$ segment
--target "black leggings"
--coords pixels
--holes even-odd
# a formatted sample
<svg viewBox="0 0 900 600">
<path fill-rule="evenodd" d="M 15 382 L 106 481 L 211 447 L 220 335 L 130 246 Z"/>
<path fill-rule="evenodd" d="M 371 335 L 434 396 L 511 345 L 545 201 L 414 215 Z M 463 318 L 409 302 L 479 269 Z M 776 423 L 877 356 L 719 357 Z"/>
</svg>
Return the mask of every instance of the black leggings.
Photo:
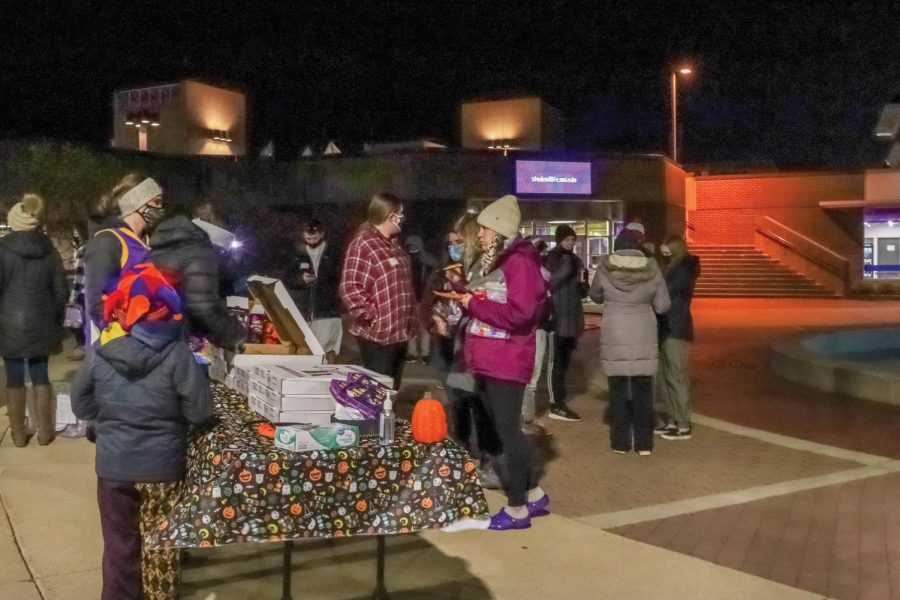
<svg viewBox="0 0 900 600">
<path fill-rule="evenodd" d="M 6 388 L 19 388 L 25 386 L 26 360 L 29 375 L 33 385 L 49 385 L 48 366 L 48 356 L 25 358 L 3 358 L 6 374 Z"/>
<path fill-rule="evenodd" d="M 525 384 L 495 379 L 477 375 L 476 380 L 478 392 L 485 407 L 493 422 L 502 446 L 506 464 L 507 480 L 505 486 L 507 490 L 508 504 L 513 507 L 526 505 L 528 491 L 532 486 L 532 471 L 530 447 L 521 429 L 520 418 Z"/>
<path fill-rule="evenodd" d="M 401 382 L 404 364 L 407 352 L 408 342 L 384 345 L 360 338 L 357 338 L 363 366 L 371 371 L 392 377 L 394 382 L 394 389 L 399 391 Z"/>
</svg>

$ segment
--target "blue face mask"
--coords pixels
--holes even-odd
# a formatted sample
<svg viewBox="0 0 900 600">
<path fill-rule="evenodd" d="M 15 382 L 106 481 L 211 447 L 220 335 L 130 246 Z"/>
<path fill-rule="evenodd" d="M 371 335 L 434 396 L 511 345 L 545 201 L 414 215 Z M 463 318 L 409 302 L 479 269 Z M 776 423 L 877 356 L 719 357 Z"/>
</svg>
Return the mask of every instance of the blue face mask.
<svg viewBox="0 0 900 600">
<path fill-rule="evenodd" d="M 454 261 L 460 261 L 463 256 L 463 246 L 455 245 L 452 244 L 448 246 L 448 251 L 450 259 Z"/>
</svg>

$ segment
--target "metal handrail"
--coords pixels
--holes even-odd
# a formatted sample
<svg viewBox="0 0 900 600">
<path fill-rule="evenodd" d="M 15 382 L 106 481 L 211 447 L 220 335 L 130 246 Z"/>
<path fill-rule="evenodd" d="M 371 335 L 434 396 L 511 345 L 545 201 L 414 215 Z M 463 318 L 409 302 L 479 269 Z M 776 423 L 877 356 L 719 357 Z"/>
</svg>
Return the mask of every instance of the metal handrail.
<svg viewBox="0 0 900 600">
<path fill-rule="evenodd" d="M 848 259 L 823 246 L 768 216 L 754 218 L 754 226 L 758 232 L 811 262 L 839 277 L 846 283 L 849 279 L 850 264 Z M 762 222 L 766 222 L 796 237 L 802 243 L 796 243 L 787 239 L 781 235 L 764 227 Z M 819 251 L 818 255 L 803 247 L 805 245 Z M 821 255 L 833 259 L 828 260 Z"/>
</svg>

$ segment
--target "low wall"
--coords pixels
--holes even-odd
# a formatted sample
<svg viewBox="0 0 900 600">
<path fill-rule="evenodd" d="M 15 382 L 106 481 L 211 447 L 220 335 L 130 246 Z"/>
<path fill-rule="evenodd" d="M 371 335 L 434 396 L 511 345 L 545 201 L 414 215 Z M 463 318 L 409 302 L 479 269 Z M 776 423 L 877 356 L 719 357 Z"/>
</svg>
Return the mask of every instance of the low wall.
<svg viewBox="0 0 900 600">
<path fill-rule="evenodd" d="M 772 346 L 769 358 L 769 369 L 778 376 L 825 392 L 843 394 L 865 400 L 895 405 L 900 405 L 900 372 L 848 359 L 844 357 L 855 352 L 871 352 L 900 349 L 900 328 L 883 328 L 838 332 L 778 343 Z"/>
</svg>

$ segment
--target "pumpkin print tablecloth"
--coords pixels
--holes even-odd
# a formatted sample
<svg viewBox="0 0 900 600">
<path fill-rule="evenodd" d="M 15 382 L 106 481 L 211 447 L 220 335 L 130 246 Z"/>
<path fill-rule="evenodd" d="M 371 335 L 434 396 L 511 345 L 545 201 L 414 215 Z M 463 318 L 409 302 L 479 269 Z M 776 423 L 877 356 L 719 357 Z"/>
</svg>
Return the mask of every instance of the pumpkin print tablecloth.
<svg viewBox="0 0 900 600">
<path fill-rule="evenodd" d="M 359 447 L 342 450 L 296 453 L 276 448 L 273 441 L 256 433 L 262 418 L 248 410 L 245 397 L 218 384 L 214 384 L 214 400 L 219 421 L 214 427 L 195 433 L 189 445 L 187 483 L 182 500 L 159 526 L 145 537 L 146 548 L 208 547 L 232 543 L 281 541 L 294 539 L 404 533 L 444 526 L 461 518 L 488 515 L 488 506 L 476 477 L 475 465 L 464 449 L 449 440 L 434 444 L 421 444 L 413 441 L 407 421 L 397 420 L 395 444 L 381 447 L 375 438 L 364 436 Z"/>
</svg>

